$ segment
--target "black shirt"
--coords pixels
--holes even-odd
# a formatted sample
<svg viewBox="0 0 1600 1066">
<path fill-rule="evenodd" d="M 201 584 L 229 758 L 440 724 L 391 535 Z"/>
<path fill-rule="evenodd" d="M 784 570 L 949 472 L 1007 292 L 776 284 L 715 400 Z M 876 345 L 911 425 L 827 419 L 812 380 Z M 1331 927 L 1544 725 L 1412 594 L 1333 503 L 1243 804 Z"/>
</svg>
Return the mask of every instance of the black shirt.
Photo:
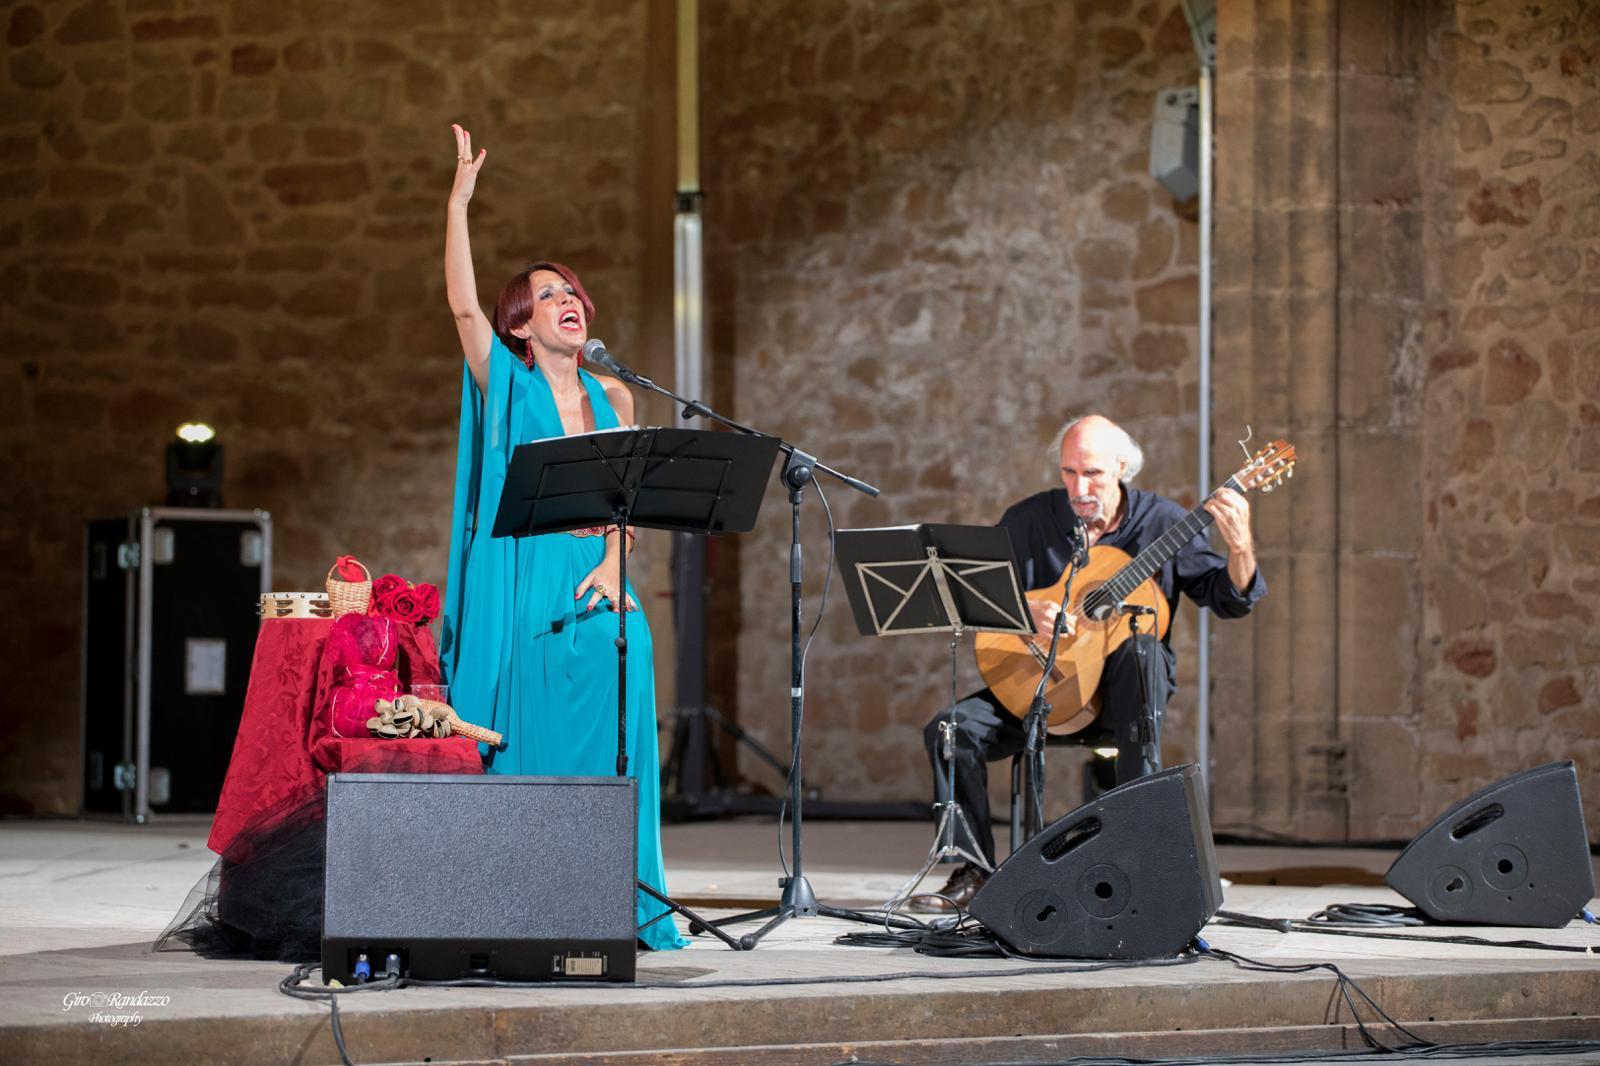
<svg viewBox="0 0 1600 1066">
<path fill-rule="evenodd" d="M 1060 488 L 1033 495 L 1008 508 L 999 523 L 1010 535 L 1024 587 L 1029 590 L 1047 587 L 1058 581 L 1065 570 L 1074 541 L 1075 518 L 1066 489 Z M 1247 590 L 1235 590 L 1228 573 L 1226 558 L 1212 550 L 1203 531 L 1191 539 L 1168 563 L 1153 575 L 1172 610 L 1176 610 L 1179 592 L 1222 617 L 1236 618 L 1247 614 L 1267 590 L 1259 566 Z M 1134 557 L 1189 514 L 1178 503 L 1155 493 L 1123 486 L 1126 509 L 1118 528 L 1101 536 L 1095 545 L 1115 547 Z"/>
</svg>

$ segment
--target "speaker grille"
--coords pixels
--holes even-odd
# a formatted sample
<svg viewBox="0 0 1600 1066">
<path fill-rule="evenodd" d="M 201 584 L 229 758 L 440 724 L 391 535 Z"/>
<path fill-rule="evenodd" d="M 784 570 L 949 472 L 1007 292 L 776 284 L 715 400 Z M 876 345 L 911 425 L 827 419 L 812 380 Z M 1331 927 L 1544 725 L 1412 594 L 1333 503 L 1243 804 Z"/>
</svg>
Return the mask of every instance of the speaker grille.
<svg viewBox="0 0 1600 1066">
<path fill-rule="evenodd" d="M 416 977 L 422 969 L 443 970 L 425 976 L 445 977 L 491 968 L 501 976 L 543 977 L 566 972 L 565 955 L 608 942 L 631 960 L 635 933 L 635 782 L 628 778 L 546 778 L 509 776 L 340 774 L 329 777 L 324 925 L 325 968 L 332 948 L 334 972 L 344 968 L 340 949 L 353 945 L 381 956 L 394 949 L 405 953 Z"/>
</svg>

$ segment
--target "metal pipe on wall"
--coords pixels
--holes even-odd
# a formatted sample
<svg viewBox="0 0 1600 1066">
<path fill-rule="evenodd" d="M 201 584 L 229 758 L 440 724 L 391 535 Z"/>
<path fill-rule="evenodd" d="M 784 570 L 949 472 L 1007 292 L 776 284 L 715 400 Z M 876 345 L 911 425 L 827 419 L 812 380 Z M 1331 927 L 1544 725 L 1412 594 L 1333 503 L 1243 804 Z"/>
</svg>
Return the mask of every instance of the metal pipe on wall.
<svg viewBox="0 0 1600 1066">
<path fill-rule="evenodd" d="M 696 400 L 704 397 L 704 307 L 701 193 L 699 185 L 698 0 L 677 0 L 677 166 L 674 223 L 674 392 Z M 683 533 L 674 534 L 673 569 L 675 641 L 675 714 L 680 720 L 673 742 L 678 781 L 666 785 L 697 795 L 709 785 L 708 755 L 712 739 L 707 735 L 703 711 L 708 699 L 706 647 L 706 546 L 704 537 Z M 688 423 L 680 408 L 673 421 L 680 428 Z"/>
<path fill-rule="evenodd" d="M 1213 69 L 1202 61 L 1199 79 L 1199 174 L 1199 352 L 1198 415 L 1198 474 L 1200 499 L 1204 499 L 1212 487 L 1211 457 L 1212 327 L 1213 129 Z M 1211 784 L 1210 715 L 1211 617 L 1208 611 L 1202 609 L 1199 613 L 1197 666 L 1196 759 L 1208 798 Z"/>
</svg>

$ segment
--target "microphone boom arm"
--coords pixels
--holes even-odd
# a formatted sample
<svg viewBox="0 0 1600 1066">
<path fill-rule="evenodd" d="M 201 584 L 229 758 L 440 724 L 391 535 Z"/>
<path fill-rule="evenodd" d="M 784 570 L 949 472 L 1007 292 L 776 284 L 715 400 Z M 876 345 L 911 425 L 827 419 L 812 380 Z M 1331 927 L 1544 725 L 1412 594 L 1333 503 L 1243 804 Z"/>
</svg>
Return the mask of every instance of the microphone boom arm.
<svg viewBox="0 0 1600 1066">
<path fill-rule="evenodd" d="M 620 379 L 666 397 L 683 406 L 683 417 L 688 418 L 703 416 L 744 434 L 760 437 L 773 436 L 720 414 L 700 401 L 687 399 L 657 384 L 649 378 L 634 372 L 617 362 L 601 344 L 597 350 L 586 345 L 586 354 L 591 361 L 613 373 Z M 808 465 L 871 497 L 880 496 L 880 489 L 834 469 L 808 456 Z M 786 456 L 793 458 L 797 448 L 780 438 L 779 446 Z"/>
</svg>

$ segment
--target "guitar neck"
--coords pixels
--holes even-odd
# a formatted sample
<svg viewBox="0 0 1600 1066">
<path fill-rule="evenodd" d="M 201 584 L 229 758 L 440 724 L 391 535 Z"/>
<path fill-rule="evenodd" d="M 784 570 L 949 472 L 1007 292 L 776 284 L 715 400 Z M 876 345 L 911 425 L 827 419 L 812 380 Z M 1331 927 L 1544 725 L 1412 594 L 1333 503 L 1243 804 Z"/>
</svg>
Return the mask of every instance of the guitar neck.
<svg viewBox="0 0 1600 1066">
<path fill-rule="evenodd" d="M 1092 615 L 1096 608 L 1123 602 L 1142 584 L 1163 567 L 1197 535 L 1213 524 L 1214 518 L 1201 504 L 1176 523 L 1101 586 L 1085 597 L 1082 605 L 1085 612 Z M 1243 490 L 1235 477 L 1231 477 L 1219 488 L 1230 488 L 1243 494 Z"/>
</svg>

